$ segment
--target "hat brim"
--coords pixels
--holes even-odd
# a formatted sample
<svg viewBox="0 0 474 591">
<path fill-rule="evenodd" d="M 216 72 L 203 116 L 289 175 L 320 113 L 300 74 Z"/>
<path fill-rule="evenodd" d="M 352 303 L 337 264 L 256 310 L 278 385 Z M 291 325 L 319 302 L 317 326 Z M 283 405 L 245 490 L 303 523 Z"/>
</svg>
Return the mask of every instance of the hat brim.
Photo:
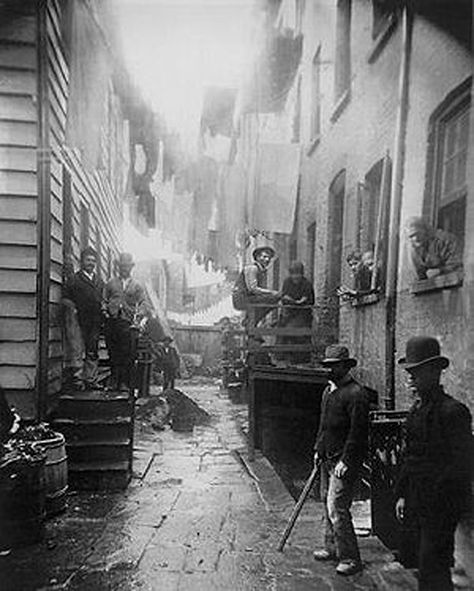
<svg viewBox="0 0 474 591">
<path fill-rule="evenodd" d="M 341 363 L 345 363 L 350 365 L 353 366 L 357 365 L 357 360 L 353 358 L 347 358 L 343 359 L 337 358 L 326 358 L 321 361 L 322 365 L 326 365 L 328 366 Z"/>
<path fill-rule="evenodd" d="M 429 363 L 437 362 L 444 370 L 450 365 L 450 361 L 447 357 L 439 355 L 441 356 L 435 356 L 428 358 L 416 363 L 408 362 L 405 357 L 399 359 L 398 364 L 404 369 L 408 371 L 415 368 L 420 367 Z"/>
</svg>

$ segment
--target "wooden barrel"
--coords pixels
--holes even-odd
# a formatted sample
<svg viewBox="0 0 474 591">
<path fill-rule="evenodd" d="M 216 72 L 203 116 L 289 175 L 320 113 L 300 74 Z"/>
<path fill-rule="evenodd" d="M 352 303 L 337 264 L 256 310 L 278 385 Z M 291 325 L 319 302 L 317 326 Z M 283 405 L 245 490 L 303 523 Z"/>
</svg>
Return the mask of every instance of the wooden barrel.
<svg viewBox="0 0 474 591">
<path fill-rule="evenodd" d="M 59 513 L 65 510 L 67 497 L 68 485 L 67 457 L 64 436 L 57 432 L 55 437 L 39 441 L 34 445 L 39 446 L 44 449 L 46 455 L 45 472 L 46 504 L 46 513 L 48 517 Z"/>
<path fill-rule="evenodd" d="M 11 459 L 0 460 L 0 550 L 20 547 L 36 543 L 41 540 L 44 532 L 45 500 L 45 479 L 44 475 L 45 455 L 37 453 L 34 458 L 28 459 L 15 454 Z"/>
</svg>

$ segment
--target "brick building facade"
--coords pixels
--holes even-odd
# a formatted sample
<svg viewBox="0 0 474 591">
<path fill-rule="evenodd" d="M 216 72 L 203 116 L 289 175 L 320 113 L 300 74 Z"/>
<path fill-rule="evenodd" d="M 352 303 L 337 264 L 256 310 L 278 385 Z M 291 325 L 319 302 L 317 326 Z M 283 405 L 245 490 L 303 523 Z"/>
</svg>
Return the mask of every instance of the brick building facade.
<svg viewBox="0 0 474 591">
<path fill-rule="evenodd" d="M 319 348 L 337 339 L 347 343 L 358 358 L 363 379 L 379 391 L 386 403 L 404 409 L 410 402 L 402 374 L 393 362 L 402 354 L 405 341 L 410 335 L 427 333 L 438 337 L 452 364 L 445 377 L 447 390 L 474 408 L 474 395 L 472 390 L 474 331 L 469 329 L 474 289 L 474 215 L 472 163 L 474 127 L 469 133 L 472 64 L 470 3 L 457 2 L 454 10 L 445 3 L 414 3 L 407 16 L 400 4 L 342 0 L 335 2 L 315 0 L 295 3 L 295 15 L 304 37 L 302 59 L 296 83 L 301 85 L 300 139 L 302 152 L 299 203 L 292 257 L 306 259 L 307 266 L 314 266 L 314 279 L 319 307 L 315 323 L 315 337 Z M 405 228 L 408 217 L 426 215 L 435 226 L 453 231 L 464 242 L 463 271 L 443 278 L 417 282 L 411 262 Z M 378 297 L 365 298 L 356 305 L 341 302 L 335 292 L 338 286 L 353 281 L 345 258 L 352 249 L 369 250 L 378 243 L 381 268 L 387 271 L 389 249 L 396 271 L 394 296 L 389 293 L 388 280 Z M 400 105 L 406 106 L 405 131 L 398 145 Z M 400 98 L 401 64 L 406 57 L 406 94 Z M 390 328 L 395 327 L 395 347 L 390 344 Z M 396 187 L 401 186 L 398 220 Z M 457 163 L 448 165 L 450 150 Z M 289 3 L 283 2 L 280 11 L 284 15 Z M 394 180 L 398 163 L 401 174 Z M 395 387 L 389 374 L 394 369 Z"/>
</svg>

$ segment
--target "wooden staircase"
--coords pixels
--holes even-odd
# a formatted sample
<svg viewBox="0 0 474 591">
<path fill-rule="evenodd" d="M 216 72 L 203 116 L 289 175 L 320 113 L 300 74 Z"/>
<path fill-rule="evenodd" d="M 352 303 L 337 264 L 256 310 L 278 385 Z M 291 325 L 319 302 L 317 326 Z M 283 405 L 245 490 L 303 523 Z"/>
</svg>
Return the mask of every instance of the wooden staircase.
<svg viewBox="0 0 474 591">
<path fill-rule="evenodd" d="M 52 427 L 65 436 L 68 459 L 69 484 L 71 488 L 78 490 L 118 490 L 126 488 L 132 475 L 132 468 L 134 417 L 134 396 L 128 392 L 107 391 L 97 390 L 85 392 L 73 392 L 61 396 L 58 406 L 51 419 Z"/>
</svg>

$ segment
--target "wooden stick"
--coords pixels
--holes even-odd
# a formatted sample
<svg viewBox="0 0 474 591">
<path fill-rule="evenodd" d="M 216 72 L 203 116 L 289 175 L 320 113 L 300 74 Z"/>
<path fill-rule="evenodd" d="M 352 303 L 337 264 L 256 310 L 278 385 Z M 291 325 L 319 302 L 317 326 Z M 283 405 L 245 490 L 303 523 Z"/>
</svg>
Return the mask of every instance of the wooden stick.
<svg viewBox="0 0 474 591">
<path fill-rule="evenodd" d="M 292 531 L 310 491 L 314 484 L 320 468 L 320 463 L 317 463 L 314 467 L 294 508 L 280 540 L 277 549 L 281 553 Z"/>
</svg>

